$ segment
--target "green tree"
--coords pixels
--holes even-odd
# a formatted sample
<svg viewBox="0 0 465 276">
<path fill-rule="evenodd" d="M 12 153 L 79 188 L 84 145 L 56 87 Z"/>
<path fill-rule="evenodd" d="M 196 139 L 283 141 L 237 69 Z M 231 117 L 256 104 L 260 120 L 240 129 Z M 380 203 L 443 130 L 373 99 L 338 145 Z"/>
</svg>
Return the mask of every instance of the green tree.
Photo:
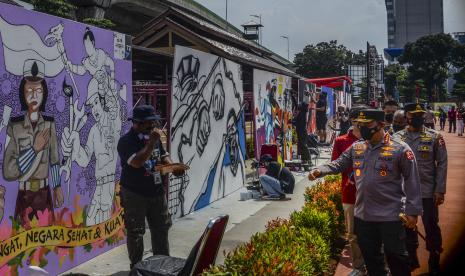
<svg viewBox="0 0 465 276">
<path fill-rule="evenodd" d="M 457 97 L 457 98 L 462 104 L 465 100 L 465 45 L 457 45 L 454 50 L 453 53 L 453 59 L 452 64 L 458 68 L 462 68 L 458 73 L 454 74 L 454 78 L 456 82 L 453 89 L 452 94 Z"/>
<path fill-rule="evenodd" d="M 362 78 L 360 83 L 354 85 L 355 87 L 360 88 L 360 91 L 358 95 L 354 97 L 354 103 L 359 104 L 366 104 L 368 100 L 367 101 L 368 97 L 367 78 L 366 77 Z"/>
<path fill-rule="evenodd" d="M 311 78 L 326 77 L 345 75 L 346 73 L 347 66 L 351 64 L 366 64 L 366 55 L 363 51 L 359 51 L 359 53 L 354 53 L 348 49 L 343 45 L 338 44 L 336 40 L 333 40 L 329 42 L 321 42 L 315 45 L 311 44 L 306 46 L 301 53 L 296 54 L 294 61 L 297 69 L 297 73 L 303 76 Z"/>
<path fill-rule="evenodd" d="M 422 37 L 414 42 L 406 44 L 404 52 L 399 59 L 400 62 L 404 64 L 409 64 L 408 70 L 410 79 L 416 81 L 423 81 L 426 90 L 428 101 L 431 102 L 438 99 L 440 93 L 444 95 L 443 85 L 448 76 L 448 66 L 453 60 L 453 53 L 457 43 L 449 34 L 437 34 Z"/>
<path fill-rule="evenodd" d="M 70 19 L 74 19 L 74 12 L 76 8 L 76 7 L 69 3 L 65 0 L 23 0 L 33 5 L 34 6 L 34 10 L 41 12 L 46 13 L 57 16 Z"/>
<path fill-rule="evenodd" d="M 384 70 L 384 75 L 385 91 L 386 95 L 390 95 L 390 96 L 394 97 L 396 89 L 398 85 L 398 79 L 404 72 L 401 71 L 405 70 L 401 65 L 397 64 L 391 64 L 387 66 L 386 66 Z"/>
</svg>

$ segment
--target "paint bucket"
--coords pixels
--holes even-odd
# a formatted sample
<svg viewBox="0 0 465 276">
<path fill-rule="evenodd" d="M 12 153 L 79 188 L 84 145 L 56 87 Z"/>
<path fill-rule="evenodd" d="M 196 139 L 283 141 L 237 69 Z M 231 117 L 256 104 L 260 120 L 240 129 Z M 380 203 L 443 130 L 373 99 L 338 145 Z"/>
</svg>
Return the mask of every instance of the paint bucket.
<svg viewBox="0 0 465 276">
<path fill-rule="evenodd" d="M 240 195 L 240 201 L 244 201 L 249 199 L 249 192 L 241 192 Z"/>
</svg>

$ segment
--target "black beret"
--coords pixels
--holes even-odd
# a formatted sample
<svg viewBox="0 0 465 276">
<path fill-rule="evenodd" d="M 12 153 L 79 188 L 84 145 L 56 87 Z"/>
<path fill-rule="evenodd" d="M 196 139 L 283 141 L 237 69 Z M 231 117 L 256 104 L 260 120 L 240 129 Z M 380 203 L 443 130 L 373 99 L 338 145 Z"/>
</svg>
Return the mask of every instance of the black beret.
<svg viewBox="0 0 465 276">
<path fill-rule="evenodd" d="M 425 113 L 426 111 L 426 110 L 423 104 L 417 103 L 409 103 L 404 106 L 404 108 L 405 112 L 416 113 Z"/>
<path fill-rule="evenodd" d="M 356 120 L 355 121 L 363 123 L 365 123 L 373 121 L 384 122 L 385 118 L 385 112 L 381 110 L 373 109 L 364 109 L 360 111 L 358 116 Z"/>
</svg>

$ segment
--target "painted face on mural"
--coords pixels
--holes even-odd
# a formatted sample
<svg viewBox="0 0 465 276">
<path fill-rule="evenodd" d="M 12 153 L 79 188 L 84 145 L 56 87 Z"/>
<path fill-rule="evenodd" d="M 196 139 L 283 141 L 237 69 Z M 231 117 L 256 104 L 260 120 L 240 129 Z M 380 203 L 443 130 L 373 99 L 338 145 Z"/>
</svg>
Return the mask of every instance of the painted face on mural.
<svg viewBox="0 0 465 276">
<path fill-rule="evenodd" d="M 99 98 L 97 94 L 89 101 L 89 105 L 91 106 L 92 114 L 96 121 L 99 122 L 100 122 L 102 117 L 103 117 L 104 111 Z"/>
<path fill-rule="evenodd" d="M 27 106 L 28 106 L 28 111 L 31 112 L 37 112 L 39 109 L 42 103 L 43 99 L 43 93 L 44 93 L 42 85 L 40 81 L 35 82 L 27 81 L 26 82 L 24 88 L 24 94 Z"/>
<path fill-rule="evenodd" d="M 85 40 L 84 38 L 84 44 L 86 52 L 89 56 L 92 56 L 95 52 L 95 46 L 93 41 L 91 40 L 90 36 L 87 36 Z"/>
</svg>

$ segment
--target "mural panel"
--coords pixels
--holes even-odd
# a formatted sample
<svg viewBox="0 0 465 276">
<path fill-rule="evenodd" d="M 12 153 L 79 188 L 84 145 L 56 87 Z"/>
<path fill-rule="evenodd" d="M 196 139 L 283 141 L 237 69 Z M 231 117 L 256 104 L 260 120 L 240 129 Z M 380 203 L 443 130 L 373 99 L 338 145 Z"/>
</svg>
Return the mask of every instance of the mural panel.
<svg viewBox="0 0 465 276">
<path fill-rule="evenodd" d="M 0 263 L 0 275 L 20 274 L 28 275 L 28 266 L 40 266 L 53 275 L 63 272 L 124 242 L 123 224 L 120 204 L 117 195 L 120 170 L 116 146 L 120 135 L 128 129 L 127 117 L 131 106 L 131 84 L 130 39 L 124 35 L 63 19 L 0 3 L 0 154 L 2 158 L 0 166 Z"/>
<path fill-rule="evenodd" d="M 169 200 L 175 204 L 170 204 L 171 213 L 175 216 L 181 216 L 201 208 L 216 200 L 221 198 L 242 187 L 245 177 L 245 144 L 244 121 L 243 88 L 240 65 L 220 57 L 180 46 L 176 46 L 173 73 L 171 128 L 171 155 L 174 162 L 181 162 L 191 166 L 181 190 L 178 184 L 171 181 L 170 190 L 170 196 L 176 197 Z"/>
<path fill-rule="evenodd" d="M 277 144 L 280 150 L 279 157 L 280 161 L 292 159 L 292 111 L 291 88 L 292 83 L 290 77 L 256 69 L 254 69 L 253 77 L 254 81 L 254 94 L 256 141 L 256 158 L 260 158 L 260 147 L 264 144 Z"/>
</svg>

